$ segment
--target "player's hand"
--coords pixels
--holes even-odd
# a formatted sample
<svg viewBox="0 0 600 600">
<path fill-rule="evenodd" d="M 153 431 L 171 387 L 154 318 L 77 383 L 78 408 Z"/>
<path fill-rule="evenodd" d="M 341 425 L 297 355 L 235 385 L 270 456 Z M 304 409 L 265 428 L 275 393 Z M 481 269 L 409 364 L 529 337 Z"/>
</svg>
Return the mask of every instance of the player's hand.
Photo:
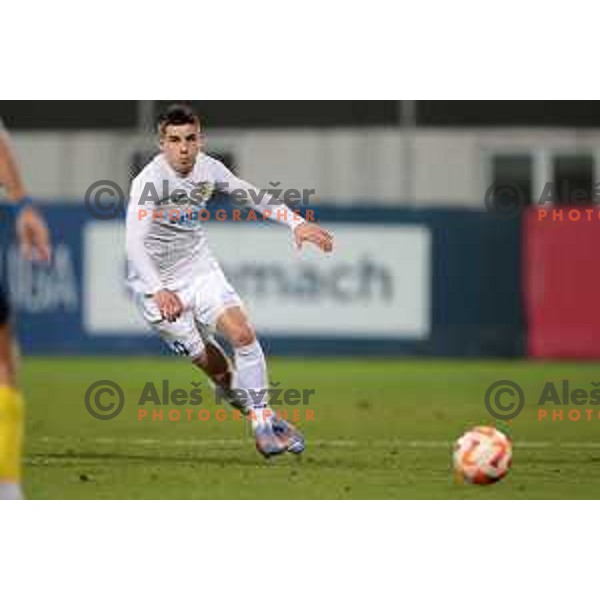
<svg viewBox="0 0 600 600">
<path fill-rule="evenodd" d="M 173 322 L 183 313 L 183 305 L 177 294 L 171 291 L 163 289 L 155 293 L 153 297 L 160 311 L 162 317 L 169 322 Z"/>
<path fill-rule="evenodd" d="M 304 242 L 309 242 L 317 246 L 324 252 L 331 252 L 333 248 L 333 237 L 331 233 L 319 226 L 313 223 L 306 222 L 297 226 L 294 231 L 295 242 L 298 249 L 301 249 Z"/>
<path fill-rule="evenodd" d="M 49 230 L 43 217 L 33 206 L 27 206 L 21 210 L 17 218 L 16 227 L 17 237 L 21 251 L 27 259 L 48 262 L 51 260 L 51 255 L 52 251 Z"/>
</svg>

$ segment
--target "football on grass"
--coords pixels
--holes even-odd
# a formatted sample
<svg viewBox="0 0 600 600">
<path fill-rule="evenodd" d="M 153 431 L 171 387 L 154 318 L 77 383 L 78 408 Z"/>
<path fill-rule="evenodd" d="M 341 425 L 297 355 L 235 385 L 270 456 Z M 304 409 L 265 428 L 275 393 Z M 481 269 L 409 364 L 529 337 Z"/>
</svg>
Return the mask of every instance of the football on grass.
<svg viewBox="0 0 600 600">
<path fill-rule="evenodd" d="M 497 482 L 507 474 L 511 464 L 512 456 L 512 444 L 509 438 L 503 433 L 492 427 L 486 426 L 479 426 L 468 431 L 458 439 L 454 447 L 453 458 L 454 469 L 458 480 L 474 484 L 485 485 Z"/>
</svg>

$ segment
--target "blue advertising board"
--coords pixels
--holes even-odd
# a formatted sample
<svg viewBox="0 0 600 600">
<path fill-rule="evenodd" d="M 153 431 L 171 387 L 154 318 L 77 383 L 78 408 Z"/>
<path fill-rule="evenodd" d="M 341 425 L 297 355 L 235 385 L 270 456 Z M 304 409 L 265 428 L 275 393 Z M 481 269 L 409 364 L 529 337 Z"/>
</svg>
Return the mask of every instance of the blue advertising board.
<svg viewBox="0 0 600 600">
<path fill-rule="evenodd" d="M 273 354 L 329 355 L 522 356 L 524 345 L 524 327 L 521 302 L 520 247 L 520 219 L 501 220 L 481 211 L 436 209 L 428 210 L 369 208 L 367 202 L 361 208 L 314 207 L 317 219 L 336 235 L 336 251 L 327 257 L 310 250 L 299 254 L 293 250 L 287 229 L 276 224 L 207 222 L 207 235 L 229 279 L 243 297 L 267 351 Z M 24 354 L 146 354 L 166 351 L 137 314 L 125 284 L 124 218 L 97 222 L 82 205 L 52 204 L 45 208 L 55 247 L 52 265 L 30 264 L 19 255 L 7 218 L 0 224 L 3 242 L 1 274 L 10 291 L 20 341 Z M 230 212 L 226 198 L 216 205 Z"/>
</svg>

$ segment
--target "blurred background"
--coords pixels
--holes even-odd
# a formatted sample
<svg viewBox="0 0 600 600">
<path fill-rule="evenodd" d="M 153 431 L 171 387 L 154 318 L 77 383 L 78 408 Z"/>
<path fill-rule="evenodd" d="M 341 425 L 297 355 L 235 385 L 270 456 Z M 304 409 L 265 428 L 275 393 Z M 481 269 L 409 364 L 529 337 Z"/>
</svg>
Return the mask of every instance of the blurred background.
<svg viewBox="0 0 600 600">
<path fill-rule="evenodd" d="M 292 248 L 287 231 L 272 224 L 207 223 L 208 234 L 228 276 L 247 303 L 260 335 L 271 354 L 376 355 L 600 358 L 600 292 L 595 277 L 600 225 L 595 206 L 600 164 L 600 101 L 191 101 L 203 121 L 208 152 L 220 158 L 240 176 L 262 188 L 314 190 L 308 207 L 337 237 L 336 253 L 325 258 L 310 250 L 299 256 Z M 112 180 L 127 194 L 130 180 L 158 149 L 154 128 L 155 118 L 167 101 L 0 101 L 0 116 L 9 130 L 26 184 L 47 215 L 57 250 L 50 268 L 23 263 L 12 243 L 4 244 L 1 273 L 8 281 L 25 354 L 159 353 L 164 350 L 137 316 L 124 284 L 125 262 L 122 213 L 113 219 L 97 219 L 86 208 L 84 199 L 91 185 L 100 180 Z M 9 242 L 10 230 L 4 221 L 3 238 Z M 227 207 L 227 197 L 214 200 Z"/>
</svg>

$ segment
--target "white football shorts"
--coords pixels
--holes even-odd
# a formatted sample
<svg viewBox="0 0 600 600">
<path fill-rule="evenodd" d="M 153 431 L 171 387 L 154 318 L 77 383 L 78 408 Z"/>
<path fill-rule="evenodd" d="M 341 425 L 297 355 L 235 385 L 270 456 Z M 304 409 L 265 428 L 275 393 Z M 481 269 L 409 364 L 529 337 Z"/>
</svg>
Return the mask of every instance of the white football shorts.
<svg viewBox="0 0 600 600">
<path fill-rule="evenodd" d="M 209 340 L 216 329 L 218 318 L 225 309 L 235 306 L 243 307 L 242 301 L 221 270 L 217 269 L 195 279 L 191 283 L 180 288 L 170 290 L 177 293 L 184 306 L 184 311 L 176 321 L 171 323 L 162 318 L 157 305 L 152 296 L 141 294 L 136 294 L 136 303 L 144 319 L 175 354 L 189 356 L 194 359 L 203 352 L 205 345 L 205 340 Z"/>
</svg>

